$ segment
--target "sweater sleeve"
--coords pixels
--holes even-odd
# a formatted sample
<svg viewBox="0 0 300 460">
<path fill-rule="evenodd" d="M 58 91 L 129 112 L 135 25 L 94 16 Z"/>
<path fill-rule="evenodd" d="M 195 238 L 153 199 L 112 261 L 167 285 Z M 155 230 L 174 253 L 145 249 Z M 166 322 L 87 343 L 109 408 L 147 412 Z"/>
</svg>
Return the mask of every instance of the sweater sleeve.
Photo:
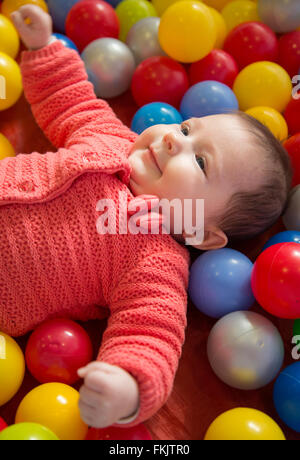
<svg viewBox="0 0 300 460">
<path fill-rule="evenodd" d="M 107 328 L 103 335 L 102 343 L 97 359 L 122 368 L 132 375 L 138 383 L 140 396 L 140 406 L 138 414 L 131 423 L 125 426 L 134 426 L 150 418 L 165 404 L 171 392 L 185 337 L 187 300 L 188 262 L 178 254 L 163 252 L 146 257 L 133 269 L 127 273 L 114 289 L 109 300 L 110 315 Z"/>
<path fill-rule="evenodd" d="M 67 48 L 59 41 L 55 41 L 45 47 L 35 51 L 22 51 L 21 67 L 25 97 L 29 103 L 37 123 L 51 142 L 57 148 L 69 148 L 73 145 L 82 143 L 95 146 L 98 136 L 108 135 L 117 136 L 132 141 L 136 138 L 135 134 L 119 120 L 106 101 L 97 98 L 92 84 L 88 80 L 88 76 L 83 62 L 78 53 L 74 50 Z"/>
</svg>

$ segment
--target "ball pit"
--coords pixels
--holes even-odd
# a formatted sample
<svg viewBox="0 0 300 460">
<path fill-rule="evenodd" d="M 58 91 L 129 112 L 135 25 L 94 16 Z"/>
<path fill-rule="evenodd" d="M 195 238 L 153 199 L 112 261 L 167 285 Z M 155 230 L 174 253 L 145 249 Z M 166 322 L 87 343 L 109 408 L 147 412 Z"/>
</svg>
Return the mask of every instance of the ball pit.
<svg viewBox="0 0 300 460">
<path fill-rule="evenodd" d="M 60 440 L 52 431 L 45 427 L 39 424 L 33 423 L 19 423 L 10 426 L 4 430 L 0 434 L 0 441 L 51 441 Z"/>
<path fill-rule="evenodd" d="M 234 82 L 239 72 L 237 64 L 233 57 L 225 51 L 218 49 L 214 49 L 203 59 L 191 64 L 189 71 L 189 75 L 191 86 L 202 81 L 211 80 L 218 81 L 232 88 Z"/>
<path fill-rule="evenodd" d="M 22 350 L 13 338 L 4 333 L 0 332 L 0 373 L 1 377 L 0 382 L 0 407 L 13 398 L 21 386 L 24 378 L 25 370 L 25 362 Z"/>
<path fill-rule="evenodd" d="M 36 5 L 43 9 L 46 12 L 50 11 L 48 9 L 47 3 L 43 0 L 3 0 L 1 6 L 1 11 L 3 15 L 10 19 L 10 14 L 21 7 L 22 6 L 27 4 L 31 4 Z"/>
<path fill-rule="evenodd" d="M 300 184 L 300 131 L 299 133 L 292 136 L 287 140 L 285 141 L 284 146 L 287 151 L 288 151 L 292 164 L 294 174 L 293 175 L 292 187 L 294 187 L 299 184 Z"/>
<path fill-rule="evenodd" d="M 250 115 L 258 120 L 263 124 L 268 127 L 275 137 L 280 141 L 285 141 L 288 137 L 288 127 L 286 122 L 283 116 L 275 109 L 270 107 L 261 106 L 259 107 L 254 107 L 246 111 L 247 114 Z"/>
<path fill-rule="evenodd" d="M 280 418 L 284 423 L 295 431 L 300 433 L 300 362 L 296 362 L 289 366 L 282 371 L 278 377 L 274 385 L 273 394 L 274 404 L 277 412 Z"/>
<path fill-rule="evenodd" d="M 142 19 L 148 17 L 153 17 L 157 16 L 156 10 L 152 4 L 145 0 L 126 0 L 126 2 L 122 1 L 116 8 L 116 13 L 119 19 L 120 25 L 120 30 L 119 39 L 126 42 L 127 35 L 132 26 Z"/>
<path fill-rule="evenodd" d="M 0 160 L 1 160 L 9 156 L 15 156 L 15 152 L 14 148 L 8 139 L 1 133 L 0 134 Z"/>
<path fill-rule="evenodd" d="M 10 56 L 11 58 L 15 59 L 19 51 L 20 43 L 19 37 L 17 32 L 15 28 L 9 19 L 2 14 L 0 14 L 0 51 Z"/>
<path fill-rule="evenodd" d="M 285 0 L 284 2 L 281 0 L 258 0 L 257 6 L 260 19 L 277 33 L 284 33 L 292 31 L 299 27 L 300 19 L 300 4 L 298 0 Z"/>
<path fill-rule="evenodd" d="M 132 121 L 131 129 L 138 134 L 140 134 L 146 129 L 151 126 L 159 124 L 180 124 L 183 120 L 179 112 L 175 108 L 168 104 L 164 103 L 151 103 L 145 105 L 138 110 L 135 115 Z"/>
<path fill-rule="evenodd" d="M 6 110 L 11 107 L 17 102 L 21 95 L 23 91 L 22 77 L 19 65 L 11 57 L 4 53 L 0 52 L 0 95 L 1 93 L 0 102 L 0 111 Z"/>
<path fill-rule="evenodd" d="M 236 27 L 241 24 L 246 22 L 259 21 L 259 18 L 257 10 L 257 4 L 249 0 L 237 0 L 228 3 L 222 10 L 221 12 L 226 24 L 227 28 L 229 32 Z"/>
<path fill-rule="evenodd" d="M 300 98 L 292 98 L 289 102 L 285 110 L 284 115 L 285 118 L 288 126 L 289 132 L 291 135 L 300 133 Z"/>
</svg>

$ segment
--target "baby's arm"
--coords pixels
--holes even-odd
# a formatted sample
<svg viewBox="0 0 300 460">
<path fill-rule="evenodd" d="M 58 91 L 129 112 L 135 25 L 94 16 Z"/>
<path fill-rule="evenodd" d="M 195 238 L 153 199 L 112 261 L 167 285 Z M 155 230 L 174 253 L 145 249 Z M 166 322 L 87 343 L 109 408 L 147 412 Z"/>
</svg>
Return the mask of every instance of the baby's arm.
<svg viewBox="0 0 300 460">
<path fill-rule="evenodd" d="M 133 142 L 137 136 L 119 120 L 106 102 L 96 97 L 92 85 L 89 81 L 83 62 L 76 51 L 66 48 L 59 40 L 51 44 L 32 51 L 26 51 L 22 53 L 21 67 L 25 96 L 31 106 L 32 111 L 38 124 L 54 146 L 69 148 L 75 144 L 95 144 L 97 136 L 109 135 L 121 137 L 125 140 Z M 32 48 L 36 48 L 48 44 L 52 31 L 52 24 L 51 17 L 36 5 L 24 5 L 11 17 L 25 45 Z M 24 21 L 26 17 L 30 18 L 31 24 L 27 25 Z"/>
<path fill-rule="evenodd" d="M 89 379 L 93 379 L 93 366 L 106 363 L 119 368 L 132 376 L 139 388 L 139 411 L 126 426 L 134 426 L 150 418 L 163 406 L 171 393 L 185 336 L 187 299 L 188 261 L 179 255 L 169 252 L 150 255 L 138 263 L 135 268 L 125 273 L 117 286 L 113 287 L 109 299 L 110 315 L 107 328 L 103 335 L 101 347 L 98 356 L 98 361 L 90 364 L 91 369 L 86 369 L 83 375 L 85 379 L 84 387 L 89 387 Z M 121 394 L 116 408 L 113 396 L 107 399 L 101 398 L 102 388 L 101 381 L 94 389 L 100 398 L 94 398 L 85 388 L 81 397 L 80 405 L 82 416 L 91 423 L 95 421 L 95 426 L 105 426 L 105 416 L 108 424 L 119 422 L 112 418 L 114 413 L 123 411 L 124 417 L 133 415 L 137 403 L 134 384 L 126 377 L 126 381 L 131 393 L 124 393 L 124 381 L 120 378 L 115 380 L 105 379 L 103 388 L 106 395 Z M 126 404 L 127 413 L 123 410 Z"/>
</svg>

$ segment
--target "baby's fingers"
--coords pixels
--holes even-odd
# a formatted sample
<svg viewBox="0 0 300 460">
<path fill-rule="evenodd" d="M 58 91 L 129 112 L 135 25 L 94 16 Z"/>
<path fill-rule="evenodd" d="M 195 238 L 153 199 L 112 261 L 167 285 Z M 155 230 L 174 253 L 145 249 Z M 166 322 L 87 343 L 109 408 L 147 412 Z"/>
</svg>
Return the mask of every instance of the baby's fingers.
<svg viewBox="0 0 300 460">
<path fill-rule="evenodd" d="M 16 11 L 12 13 L 11 12 L 10 16 L 13 23 L 17 30 L 19 31 L 20 35 L 27 29 L 27 24 L 25 24 L 23 17 L 19 11 Z"/>
</svg>

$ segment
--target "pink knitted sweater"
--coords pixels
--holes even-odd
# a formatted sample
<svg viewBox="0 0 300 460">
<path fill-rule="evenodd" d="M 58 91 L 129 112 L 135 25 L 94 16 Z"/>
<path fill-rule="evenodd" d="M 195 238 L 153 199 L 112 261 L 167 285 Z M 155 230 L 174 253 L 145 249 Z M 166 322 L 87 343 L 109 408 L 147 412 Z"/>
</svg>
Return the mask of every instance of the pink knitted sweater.
<svg viewBox="0 0 300 460">
<path fill-rule="evenodd" d="M 23 52 L 21 66 L 25 94 L 38 124 L 56 148 L 57 152 L 22 154 L 0 160 L 0 330 L 14 336 L 23 335 L 45 320 L 57 317 L 85 320 L 109 317 L 97 359 L 120 367 L 131 373 L 138 382 L 140 394 L 140 409 L 138 417 L 127 426 L 133 426 L 151 417 L 166 401 L 171 391 L 185 336 L 188 274 L 190 260 L 188 251 L 169 235 L 98 234 L 96 224 L 99 214 L 95 206 L 102 197 L 118 201 L 119 190 L 125 192 L 129 203 L 134 198 L 128 186 L 131 169 L 128 159 L 129 150 L 137 136 L 117 119 L 107 102 L 96 98 L 92 85 L 88 80 L 83 63 L 76 52 L 66 48 L 57 41 L 40 50 Z"/>
</svg>

